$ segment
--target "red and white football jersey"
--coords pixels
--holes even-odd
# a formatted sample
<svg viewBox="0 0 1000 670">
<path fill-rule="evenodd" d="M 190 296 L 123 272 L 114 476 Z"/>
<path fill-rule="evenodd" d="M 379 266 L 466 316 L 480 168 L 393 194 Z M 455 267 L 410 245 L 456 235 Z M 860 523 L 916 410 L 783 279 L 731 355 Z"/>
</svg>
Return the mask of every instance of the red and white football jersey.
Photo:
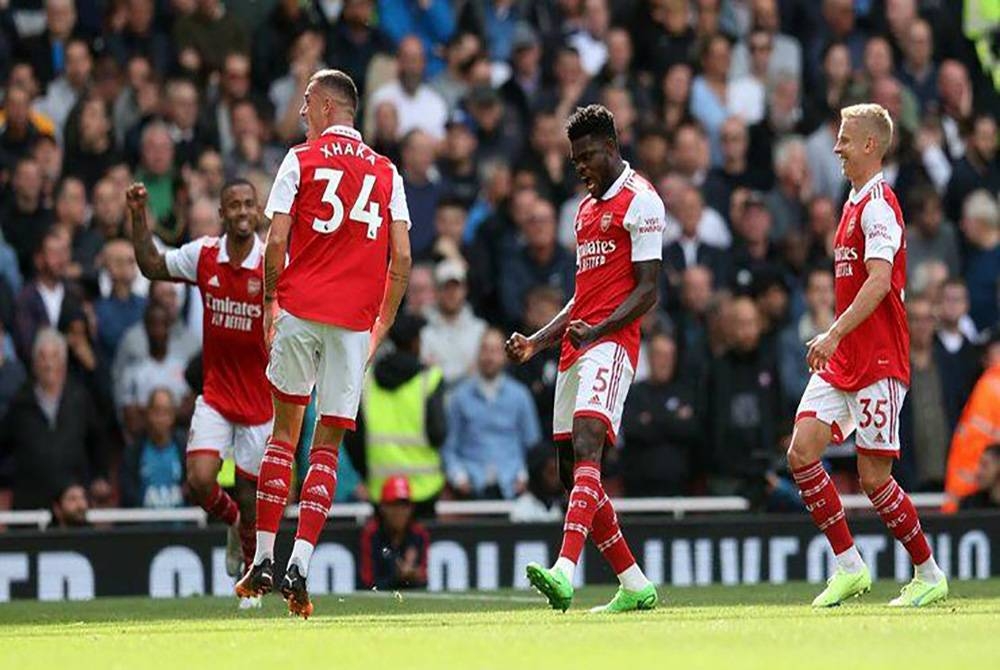
<svg viewBox="0 0 1000 670">
<path fill-rule="evenodd" d="M 287 154 L 279 170 L 265 209 L 265 215 L 272 219 L 275 213 L 291 214 L 292 220 L 287 266 L 279 277 L 277 298 L 281 308 L 298 317 L 356 331 L 366 331 L 372 328 L 383 299 L 389 256 L 389 224 L 393 221 L 410 221 L 401 177 L 390 160 L 376 153 L 363 143 L 360 133 L 353 128 L 338 125 L 328 128 L 318 139 L 293 147 Z"/>
<path fill-rule="evenodd" d="M 885 378 L 893 378 L 910 385 L 909 333 L 904 301 L 906 274 L 906 250 L 903 218 L 897 198 L 880 171 L 857 192 L 853 191 L 844 206 L 842 216 L 835 235 L 835 290 L 836 316 L 840 316 L 854 300 L 868 276 L 865 262 L 873 258 L 889 261 L 892 265 L 890 291 L 871 315 L 840 342 L 821 377 L 833 386 L 844 391 L 857 391 Z"/>
<path fill-rule="evenodd" d="M 195 284 L 199 287 L 203 302 L 203 357 L 204 379 L 203 396 L 206 402 L 228 420 L 238 424 L 255 425 L 271 420 L 273 412 L 270 390 L 265 374 L 268 358 L 263 335 L 263 243 L 254 235 L 254 247 L 239 267 L 231 266 L 224 236 L 199 238 L 165 254 L 167 270 L 173 278 Z"/>
<path fill-rule="evenodd" d="M 636 287 L 632 262 L 661 259 L 665 214 L 663 202 L 650 183 L 640 176 L 626 164 L 624 171 L 600 199 L 587 194 L 578 208 L 575 225 L 577 245 L 577 267 L 574 297 L 570 320 L 580 319 L 593 326 L 605 320 Z M 617 342 L 626 350 L 634 370 L 637 365 L 640 339 L 639 318 L 632 323 L 592 344 L 609 341 Z M 568 369 L 586 349 L 575 349 L 564 336 L 559 365 L 559 371 Z"/>
</svg>

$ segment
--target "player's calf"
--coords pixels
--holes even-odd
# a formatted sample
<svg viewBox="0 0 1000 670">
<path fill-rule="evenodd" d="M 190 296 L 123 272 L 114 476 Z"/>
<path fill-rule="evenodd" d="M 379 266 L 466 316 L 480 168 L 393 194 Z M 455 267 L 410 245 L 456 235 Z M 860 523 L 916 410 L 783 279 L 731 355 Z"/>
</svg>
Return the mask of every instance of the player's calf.
<svg viewBox="0 0 1000 670">
<path fill-rule="evenodd" d="M 218 483 L 217 478 L 221 463 L 218 458 L 193 456 L 187 459 L 187 484 L 194 498 L 210 517 L 231 526 L 237 522 L 239 514 L 237 504 L 229 494 L 224 491 Z"/>
</svg>

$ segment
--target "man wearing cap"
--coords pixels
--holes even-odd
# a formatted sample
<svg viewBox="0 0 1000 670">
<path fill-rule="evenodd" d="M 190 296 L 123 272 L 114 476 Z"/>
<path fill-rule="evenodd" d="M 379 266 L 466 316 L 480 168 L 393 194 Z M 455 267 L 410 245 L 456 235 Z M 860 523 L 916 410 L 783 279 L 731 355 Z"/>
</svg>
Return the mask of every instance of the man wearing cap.
<svg viewBox="0 0 1000 670">
<path fill-rule="evenodd" d="M 487 324 L 475 316 L 467 301 L 466 269 L 463 263 L 453 259 L 441 261 L 435 268 L 436 304 L 427 311 L 427 324 L 421 331 L 420 349 L 423 360 L 428 364 L 437 365 L 442 369 L 446 385 L 451 385 L 473 371 L 480 343 Z"/>
<path fill-rule="evenodd" d="M 427 583 L 427 560 L 430 538 L 426 529 L 414 519 L 414 510 L 409 482 L 404 476 L 394 476 L 387 478 L 381 488 L 380 501 L 376 513 L 363 529 L 360 540 L 360 580 L 366 589 L 384 589 L 424 588 Z"/>
<path fill-rule="evenodd" d="M 420 333 L 425 323 L 423 318 L 408 314 L 399 314 L 388 336 L 396 349 L 378 361 L 366 379 L 356 432 L 345 435 L 345 445 L 362 476 L 366 476 L 368 491 L 373 501 L 378 502 L 387 478 L 402 475 L 408 478 L 412 501 L 432 513 L 433 503 L 445 483 L 438 449 L 444 440 L 446 431 L 443 401 L 442 371 L 438 368 L 420 363 Z"/>
</svg>

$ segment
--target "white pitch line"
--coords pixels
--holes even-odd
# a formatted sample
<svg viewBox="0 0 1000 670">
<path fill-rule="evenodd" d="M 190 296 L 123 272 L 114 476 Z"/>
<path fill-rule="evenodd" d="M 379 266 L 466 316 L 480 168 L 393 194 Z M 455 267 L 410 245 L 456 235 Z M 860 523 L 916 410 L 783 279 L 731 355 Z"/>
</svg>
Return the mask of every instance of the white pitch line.
<svg viewBox="0 0 1000 670">
<path fill-rule="evenodd" d="M 537 603 L 542 601 L 540 597 L 524 596 L 510 596 L 482 594 L 456 593 L 408 592 L 372 591 L 359 591 L 349 594 L 342 594 L 342 598 L 361 597 L 378 598 L 397 597 L 405 601 L 409 599 L 424 600 L 502 602 Z"/>
</svg>

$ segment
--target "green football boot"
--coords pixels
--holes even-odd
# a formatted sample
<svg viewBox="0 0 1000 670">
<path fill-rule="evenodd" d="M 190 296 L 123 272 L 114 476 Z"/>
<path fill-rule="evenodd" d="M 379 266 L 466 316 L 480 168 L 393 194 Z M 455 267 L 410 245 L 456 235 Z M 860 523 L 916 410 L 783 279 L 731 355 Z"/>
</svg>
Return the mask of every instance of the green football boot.
<svg viewBox="0 0 1000 670">
<path fill-rule="evenodd" d="M 849 573 L 838 567 L 827 583 L 827 587 L 812 602 L 812 607 L 831 607 L 839 605 L 848 598 L 859 596 L 867 592 L 871 589 L 872 582 L 869 570 L 866 565 L 859 572 Z"/>
<path fill-rule="evenodd" d="M 596 607 L 588 610 L 592 613 L 609 613 L 614 614 L 633 611 L 646 610 L 651 610 L 655 608 L 658 602 L 658 596 L 655 586 L 651 583 L 640 591 L 630 591 L 620 587 L 611 601 L 605 605 Z"/>
<path fill-rule="evenodd" d="M 947 580 L 943 578 L 938 582 L 933 584 L 915 578 L 902 588 L 900 595 L 889 602 L 889 606 L 896 607 L 923 607 L 946 598 L 949 592 Z"/>
<path fill-rule="evenodd" d="M 526 574 L 529 581 L 534 588 L 546 597 L 551 607 L 565 612 L 571 604 L 574 592 L 573 586 L 562 571 L 557 569 L 547 569 L 534 561 L 526 565 Z"/>
</svg>

